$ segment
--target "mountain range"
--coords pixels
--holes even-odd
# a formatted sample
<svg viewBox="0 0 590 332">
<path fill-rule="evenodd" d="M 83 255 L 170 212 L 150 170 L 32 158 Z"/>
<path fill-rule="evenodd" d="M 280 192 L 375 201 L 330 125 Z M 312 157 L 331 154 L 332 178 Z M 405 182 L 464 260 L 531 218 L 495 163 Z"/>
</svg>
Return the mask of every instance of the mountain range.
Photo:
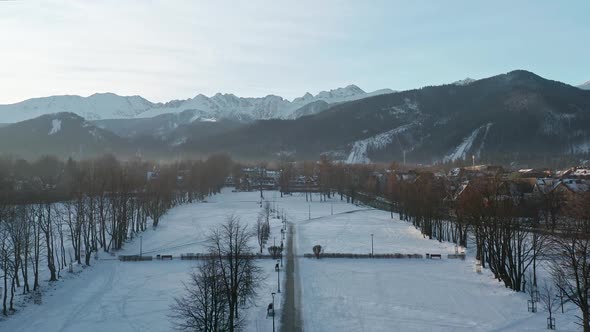
<svg viewBox="0 0 590 332">
<path fill-rule="evenodd" d="M 320 108 L 310 111 L 298 111 L 301 107 L 319 102 L 329 104 L 344 102 L 381 94 L 394 92 L 389 88 L 367 93 L 354 84 L 345 87 L 320 92 L 315 96 L 307 93 L 303 96 L 290 101 L 279 96 L 271 95 L 260 98 L 250 98 L 238 97 L 232 94 L 224 94 L 218 93 L 211 97 L 200 94 L 193 98 L 182 100 L 176 100 L 165 103 L 153 103 L 140 96 L 121 96 L 111 93 L 99 93 L 86 97 L 70 95 L 56 96 L 29 99 L 15 104 L 0 105 L 0 123 L 13 123 L 30 119 L 41 115 L 54 113 L 67 112 L 74 113 L 88 120 L 149 118 L 164 114 L 177 114 L 186 111 L 190 111 L 194 114 L 189 120 L 215 121 L 221 119 L 236 119 L 242 121 L 249 121 L 278 118 L 285 119 L 294 118 L 301 115 L 308 115 L 325 108 Z"/>
<path fill-rule="evenodd" d="M 262 121 L 211 137 L 205 144 L 202 140 L 187 140 L 181 147 L 188 151 L 212 152 L 223 151 L 246 158 L 275 158 L 280 153 L 293 155 L 297 159 L 315 159 L 321 154 L 328 154 L 334 159 L 357 163 L 372 161 L 404 160 L 419 163 L 436 163 L 475 159 L 482 161 L 510 163 L 515 162 L 544 162 L 569 156 L 584 155 L 590 153 L 590 92 L 559 82 L 545 79 L 531 72 L 518 70 L 480 80 L 434 86 L 371 97 L 332 106 L 319 114 L 290 121 L 278 120 Z"/>
<path fill-rule="evenodd" d="M 212 97 L 198 96 L 191 99 L 160 104 L 154 104 L 140 97 L 122 97 L 111 94 L 94 95 L 86 98 L 66 96 L 77 102 L 59 104 L 59 97 L 33 99 L 18 104 L 0 106 L 0 119 L 7 123 L 6 110 L 11 110 L 12 120 L 52 111 L 63 111 L 0 127 L 0 152 L 32 157 L 47 153 L 83 157 L 106 152 L 149 155 L 154 157 L 197 156 L 223 151 L 239 159 L 275 159 L 282 155 L 297 159 L 316 159 L 322 154 L 351 163 L 378 161 L 404 160 L 415 163 L 437 163 L 476 159 L 482 161 L 506 163 L 547 163 L 560 158 L 586 158 L 590 150 L 590 91 L 547 79 L 523 70 L 518 70 L 479 80 L 467 79 L 448 84 L 398 92 L 383 89 L 370 94 L 353 85 L 313 95 L 309 94 L 291 101 L 275 96 L 260 98 L 242 98 L 226 94 L 218 94 Z M 101 108 L 97 100 L 105 100 L 113 107 Z M 63 109 L 62 105 L 71 105 L 74 109 Z M 19 104 L 24 111 L 16 115 Z"/>
</svg>

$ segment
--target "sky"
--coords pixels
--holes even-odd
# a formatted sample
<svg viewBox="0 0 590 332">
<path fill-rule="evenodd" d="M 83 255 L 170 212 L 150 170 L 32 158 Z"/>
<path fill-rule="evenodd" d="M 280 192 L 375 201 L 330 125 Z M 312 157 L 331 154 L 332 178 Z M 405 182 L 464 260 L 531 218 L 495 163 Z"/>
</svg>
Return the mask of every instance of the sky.
<svg viewBox="0 0 590 332">
<path fill-rule="evenodd" d="M 121 95 L 140 95 L 154 102 L 191 98 L 199 94 L 231 93 L 245 97 L 256 97 L 274 94 L 290 99 L 309 93 L 355 84 L 367 91 L 387 88 L 402 90 L 452 82 L 468 77 L 483 78 L 518 69 L 528 70 L 544 77 L 578 86 L 590 79 L 590 1 L 433 1 L 356 0 L 288 1 L 226 1 L 126 0 L 68 1 L 0 0 L 0 104 L 14 103 L 33 97 L 70 94 L 87 96 L 97 92 L 112 92 Z"/>
</svg>

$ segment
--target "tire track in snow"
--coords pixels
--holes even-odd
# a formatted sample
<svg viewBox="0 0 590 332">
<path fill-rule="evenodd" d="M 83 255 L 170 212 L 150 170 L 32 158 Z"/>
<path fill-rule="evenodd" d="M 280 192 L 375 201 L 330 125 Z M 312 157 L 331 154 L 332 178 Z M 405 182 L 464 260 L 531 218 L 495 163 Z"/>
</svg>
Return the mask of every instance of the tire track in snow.
<svg viewBox="0 0 590 332">
<path fill-rule="evenodd" d="M 103 284 L 91 293 L 90 297 L 87 297 L 82 304 L 77 307 L 67 318 L 58 332 L 64 332 L 77 323 L 79 318 L 83 313 L 88 312 L 89 308 L 94 304 L 99 302 L 99 301 L 107 292 L 107 290 L 112 289 L 114 283 L 114 279 L 118 269 L 117 264 L 114 264 L 114 270 L 109 271 L 105 270 L 103 274 L 106 272 L 107 276 Z M 91 280 L 88 284 L 89 285 L 93 284 Z"/>
</svg>

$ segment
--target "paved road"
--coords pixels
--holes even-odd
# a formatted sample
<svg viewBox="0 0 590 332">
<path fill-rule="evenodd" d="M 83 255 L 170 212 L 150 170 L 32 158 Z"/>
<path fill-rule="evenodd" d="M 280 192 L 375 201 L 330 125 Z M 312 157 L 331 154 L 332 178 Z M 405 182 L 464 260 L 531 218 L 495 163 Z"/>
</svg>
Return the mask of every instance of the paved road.
<svg viewBox="0 0 590 332">
<path fill-rule="evenodd" d="M 281 319 L 283 332 L 299 332 L 303 331 L 301 319 L 301 307 L 299 285 L 297 270 L 297 261 L 295 247 L 293 240 L 294 229 L 293 225 L 289 225 L 287 244 L 287 268 L 286 275 L 285 296 L 286 296 Z"/>
</svg>

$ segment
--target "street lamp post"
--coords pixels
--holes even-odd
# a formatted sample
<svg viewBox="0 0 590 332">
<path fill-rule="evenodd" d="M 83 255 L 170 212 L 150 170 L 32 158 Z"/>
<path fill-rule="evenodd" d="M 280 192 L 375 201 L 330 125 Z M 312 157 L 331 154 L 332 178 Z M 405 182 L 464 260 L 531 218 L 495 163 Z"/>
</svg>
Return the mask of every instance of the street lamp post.
<svg viewBox="0 0 590 332">
<path fill-rule="evenodd" d="M 142 237 L 140 234 L 140 257 L 142 257 Z"/>
<path fill-rule="evenodd" d="M 374 234 L 371 234 L 371 257 L 375 256 L 374 255 Z"/>
<path fill-rule="evenodd" d="M 277 268 L 277 277 L 278 285 L 277 283 L 278 288 L 277 293 L 281 293 L 280 286 L 280 268 Z M 277 260 L 277 266 L 279 262 Z"/>
<path fill-rule="evenodd" d="M 274 292 L 270 294 L 272 294 L 272 300 L 273 316 L 272 314 L 273 318 L 273 332 L 275 332 L 275 320 L 274 315 L 275 317 L 275 313 L 274 300 L 275 294 Z"/>
</svg>

